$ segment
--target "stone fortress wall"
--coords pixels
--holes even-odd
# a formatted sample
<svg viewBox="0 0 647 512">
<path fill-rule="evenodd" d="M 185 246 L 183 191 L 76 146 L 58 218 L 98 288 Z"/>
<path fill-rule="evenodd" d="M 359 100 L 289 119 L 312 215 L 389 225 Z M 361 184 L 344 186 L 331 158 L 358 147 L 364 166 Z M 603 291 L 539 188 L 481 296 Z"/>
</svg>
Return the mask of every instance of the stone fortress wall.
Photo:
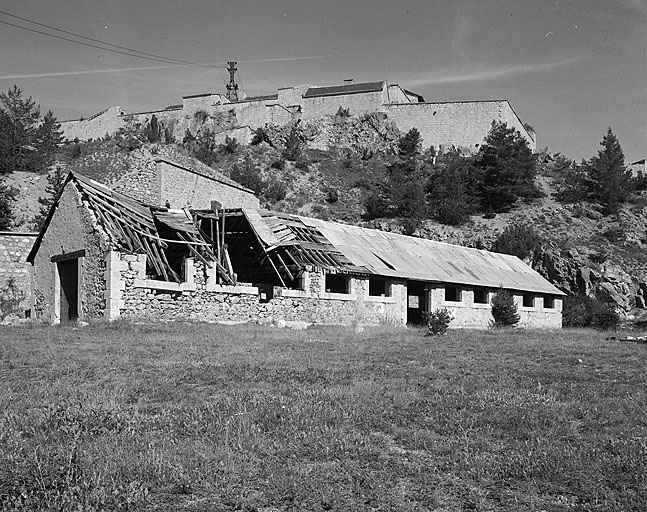
<svg viewBox="0 0 647 512">
<path fill-rule="evenodd" d="M 231 103 L 223 95 L 210 93 L 183 97 L 182 105 L 170 106 L 163 110 L 125 114 L 120 107 L 112 107 L 88 119 L 61 122 L 65 138 L 69 140 L 97 138 L 114 133 L 131 121 L 145 125 L 155 115 L 160 123 L 171 130 L 176 140 L 181 140 L 188 127 L 195 132 L 197 117 L 203 118 L 201 126 L 212 129 L 222 141 L 228 136 L 249 144 L 254 129 L 268 124 L 283 125 L 295 120 L 310 121 L 326 115 L 333 115 L 342 107 L 355 116 L 370 112 L 384 112 L 405 133 L 414 126 L 421 132 L 424 147 L 459 147 L 477 151 L 491 127 L 492 121 L 503 122 L 517 129 L 528 142 L 531 149 L 536 150 L 536 134 L 526 127 L 507 100 L 468 101 L 435 103 L 421 101 L 422 97 L 404 90 L 398 85 L 382 82 L 381 90 L 373 90 L 344 92 L 343 86 L 338 87 L 341 92 L 321 95 L 306 95 L 311 86 L 304 85 L 282 88 L 274 95 L 252 97 Z"/>
</svg>

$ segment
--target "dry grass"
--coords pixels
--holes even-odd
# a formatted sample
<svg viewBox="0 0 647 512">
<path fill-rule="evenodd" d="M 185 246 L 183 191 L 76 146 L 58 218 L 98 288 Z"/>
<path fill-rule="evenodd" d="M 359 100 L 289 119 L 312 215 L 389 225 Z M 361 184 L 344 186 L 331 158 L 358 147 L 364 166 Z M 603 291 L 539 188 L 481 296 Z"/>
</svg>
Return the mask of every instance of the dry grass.
<svg viewBox="0 0 647 512">
<path fill-rule="evenodd" d="M 83 328 L 1 328 L 0 333 L 0 510 L 176 510 L 187 511 L 448 510 L 570 511 L 639 510 L 647 509 L 647 346 L 604 341 L 604 335 L 591 332 L 499 332 L 454 331 L 443 337 L 424 337 L 422 331 L 368 330 L 360 335 L 344 329 L 320 328 L 298 332 L 252 326 L 227 327 L 197 324 L 137 325 L 116 323 Z"/>
</svg>

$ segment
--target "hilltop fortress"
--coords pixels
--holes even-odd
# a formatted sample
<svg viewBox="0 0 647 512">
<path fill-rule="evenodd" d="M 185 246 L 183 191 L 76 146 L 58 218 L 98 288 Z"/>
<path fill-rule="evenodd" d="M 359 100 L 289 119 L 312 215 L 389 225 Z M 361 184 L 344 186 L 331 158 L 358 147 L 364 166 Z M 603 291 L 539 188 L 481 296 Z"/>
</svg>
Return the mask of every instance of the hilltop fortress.
<svg viewBox="0 0 647 512">
<path fill-rule="evenodd" d="M 422 96 L 385 81 L 359 83 L 349 80 L 340 85 L 322 87 L 301 85 L 278 89 L 277 94 L 249 97 L 231 102 L 225 95 L 214 93 L 184 96 L 182 104 L 171 105 L 161 110 L 131 113 L 126 113 L 119 107 L 111 107 L 87 119 L 65 121 L 61 123 L 65 138 L 83 140 L 94 139 L 113 134 L 131 121 L 145 126 L 155 116 L 160 125 L 180 141 L 188 128 L 195 128 L 197 120 L 214 130 L 224 140 L 228 136 L 247 144 L 250 140 L 254 130 L 267 124 L 282 125 L 298 120 L 308 121 L 337 113 L 340 108 L 345 109 L 353 116 L 373 112 L 381 112 L 404 133 L 415 127 L 421 134 L 425 148 L 431 146 L 438 148 L 455 146 L 473 151 L 477 150 L 490 128 L 493 121 L 503 122 L 519 131 L 528 142 L 532 150 L 536 150 L 536 136 L 533 130 L 521 120 L 507 100 L 464 101 L 454 102 L 425 102 Z"/>
</svg>

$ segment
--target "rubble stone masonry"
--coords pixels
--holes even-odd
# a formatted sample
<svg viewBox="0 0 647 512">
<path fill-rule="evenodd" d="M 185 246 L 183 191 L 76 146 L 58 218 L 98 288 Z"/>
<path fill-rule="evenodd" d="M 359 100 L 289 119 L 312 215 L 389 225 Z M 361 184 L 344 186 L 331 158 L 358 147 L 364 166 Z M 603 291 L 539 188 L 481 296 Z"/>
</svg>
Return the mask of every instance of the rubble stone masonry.
<svg viewBox="0 0 647 512">
<path fill-rule="evenodd" d="M 0 290 L 5 289 L 8 285 L 8 281 L 13 278 L 18 289 L 25 294 L 25 298 L 21 304 L 22 309 L 29 309 L 30 304 L 31 266 L 26 260 L 38 233 L 22 232 L 0 232 Z"/>
<path fill-rule="evenodd" d="M 111 275 L 106 294 L 107 300 L 106 318 L 111 319 L 119 318 L 161 320 L 197 320 L 217 322 L 236 322 L 255 321 L 279 324 L 292 322 L 302 324 L 371 324 L 390 323 L 402 325 L 406 322 L 406 286 L 404 282 L 394 281 L 390 283 L 391 297 L 368 296 L 368 279 L 351 278 L 350 294 L 326 293 L 323 289 L 323 273 L 311 271 L 304 279 L 306 290 L 297 290 L 275 287 L 271 291 L 269 296 L 257 287 L 247 284 L 229 286 L 216 284 L 213 269 L 206 270 L 202 262 L 187 259 L 185 265 L 185 282 L 179 283 L 147 280 L 145 274 L 145 257 L 112 252 L 107 255 L 107 273 Z"/>
</svg>

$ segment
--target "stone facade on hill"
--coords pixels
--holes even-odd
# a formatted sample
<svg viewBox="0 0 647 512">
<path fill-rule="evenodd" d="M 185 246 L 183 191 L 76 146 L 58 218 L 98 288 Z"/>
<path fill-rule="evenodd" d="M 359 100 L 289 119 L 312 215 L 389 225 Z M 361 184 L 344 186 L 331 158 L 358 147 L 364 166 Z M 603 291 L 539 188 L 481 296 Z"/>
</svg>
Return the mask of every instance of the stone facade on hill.
<svg viewBox="0 0 647 512">
<path fill-rule="evenodd" d="M 518 116 L 507 100 L 499 100 L 426 103 L 422 97 L 395 84 L 380 81 L 364 83 L 349 82 L 342 85 L 323 87 L 300 85 L 280 89 L 273 95 L 250 97 L 232 103 L 222 95 L 213 93 L 185 96 L 181 105 L 173 105 L 161 110 L 126 114 L 118 107 L 113 107 L 88 119 L 61 122 L 65 138 L 69 140 L 97 138 L 113 133 L 133 121 L 145 126 L 155 116 L 160 124 L 172 132 L 176 140 L 181 140 L 187 129 L 194 131 L 204 127 L 226 136 L 234 137 L 242 143 L 249 143 L 253 129 L 270 124 L 281 126 L 296 120 L 311 120 L 334 114 L 341 108 L 354 115 L 376 112 L 386 113 L 404 133 L 414 126 L 421 132 L 424 147 L 456 147 L 476 151 L 487 134 L 493 121 L 504 122 L 518 130 L 534 151 L 536 147 L 536 134 Z"/>
</svg>

